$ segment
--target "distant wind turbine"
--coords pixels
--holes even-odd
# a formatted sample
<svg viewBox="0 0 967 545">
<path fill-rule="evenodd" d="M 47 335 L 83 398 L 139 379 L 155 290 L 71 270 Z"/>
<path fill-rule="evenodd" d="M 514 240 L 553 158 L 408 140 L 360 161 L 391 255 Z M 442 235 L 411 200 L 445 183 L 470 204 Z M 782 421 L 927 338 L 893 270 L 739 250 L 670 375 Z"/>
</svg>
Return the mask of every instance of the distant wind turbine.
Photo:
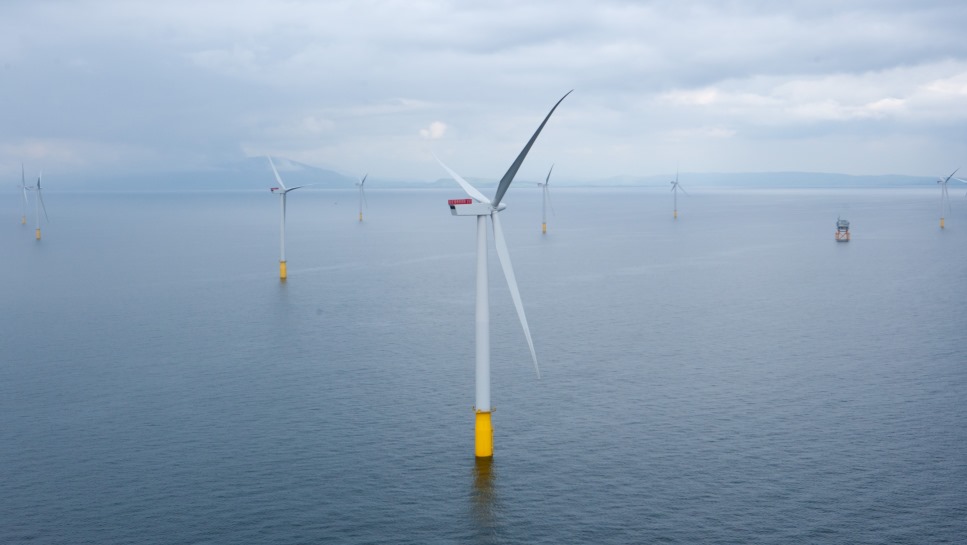
<svg viewBox="0 0 967 545">
<path fill-rule="evenodd" d="M 571 91 L 569 91 L 552 108 L 500 181 L 493 200 L 487 198 L 462 177 L 437 159 L 441 165 L 471 198 L 467 199 L 453 199 L 448 202 L 452 214 L 458 216 L 476 216 L 477 222 L 476 250 L 477 256 L 476 287 L 475 342 L 476 346 L 475 359 L 475 455 L 479 458 L 489 458 L 493 456 L 493 430 L 491 420 L 492 408 L 490 390 L 490 328 L 488 290 L 488 268 L 487 263 L 488 247 L 486 218 L 491 219 L 497 255 L 504 273 L 539 379 L 540 373 L 537 358 L 527 322 L 509 254 L 498 214 L 507 206 L 501 202 L 505 194 L 534 142 L 557 107 Z"/>
<path fill-rule="evenodd" d="M 40 213 L 42 208 L 45 220 L 49 221 L 42 195 L 41 178 L 42 180 L 42 171 L 38 176 L 36 185 L 37 197 L 36 201 L 37 205 L 36 215 L 37 215 L 35 236 L 37 240 L 41 240 Z"/>
<path fill-rule="evenodd" d="M 25 179 L 24 167 L 22 163 L 22 179 L 21 183 L 22 201 L 22 219 L 21 221 L 22 225 L 26 225 L 26 215 L 29 205 L 27 191 L 33 187 L 26 186 Z"/>
<path fill-rule="evenodd" d="M 945 226 L 945 217 L 944 219 L 945 211 L 950 212 L 950 204 L 947 183 L 959 169 L 959 167 L 945 178 L 938 178 L 937 181 L 941 188 L 940 227 L 942 230 Z"/>
<path fill-rule="evenodd" d="M 367 178 L 368 174 L 363 176 L 360 182 L 356 182 L 356 184 L 359 188 L 359 221 L 362 222 L 363 220 L 363 207 L 365 200 L 364 189 L 364 185 Z"/>
<path fill-rule="evenodd" d="M 677 194 L 680 189 L 684 194 L 688 195 L 683 186 L 678 182 L 679 176 L 678 169 L 676 169 L 676 179 L 670 182 L 671 184 L 671 190 L 674 194 L 674 219 L 677 219 Z"/>
<path fill-rule="evenodd" d="M 286 188 L 270 156 L 267 156 L 279 187 L 273 187 L 269 190 L 273 192 L 279 191 L 281 210 L 280 239 L 280 280 L 287 280 L 287 270 L 285 254 L 285 234 L 286 212 L 286 199 L 287 193 L 306 186 L 299 186 Z"/>
<path fill-rule="evenodd" d="M 542 234 L 546 234 L 547 229 L 546 226 L 547 225 L 546 216 L 547 207 L 550 202 L 549 185 L 549 179 L 554 165 L 552 164 L 547 175 L 544 183 L 538 182 L 538 186 L 542 189 Z"/>
</svg>

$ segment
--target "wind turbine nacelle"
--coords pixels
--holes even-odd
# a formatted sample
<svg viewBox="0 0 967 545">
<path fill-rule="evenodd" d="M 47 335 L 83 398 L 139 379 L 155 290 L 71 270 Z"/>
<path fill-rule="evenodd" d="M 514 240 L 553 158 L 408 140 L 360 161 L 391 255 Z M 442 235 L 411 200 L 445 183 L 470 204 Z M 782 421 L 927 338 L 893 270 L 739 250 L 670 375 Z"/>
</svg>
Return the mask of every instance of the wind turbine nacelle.
<svg viewBox="0 0 967 545">
<path fill-rule="evenodd" d="M 493 208 L 489 205 L 484 203 L 476 202 L 472 199 L 467 198 L 465 199 L 452 199 L 448 200 L 448 204 L 451 210 L 452 215 L 457 216 L 470 216 L 491 215 Z"/>
</svg>

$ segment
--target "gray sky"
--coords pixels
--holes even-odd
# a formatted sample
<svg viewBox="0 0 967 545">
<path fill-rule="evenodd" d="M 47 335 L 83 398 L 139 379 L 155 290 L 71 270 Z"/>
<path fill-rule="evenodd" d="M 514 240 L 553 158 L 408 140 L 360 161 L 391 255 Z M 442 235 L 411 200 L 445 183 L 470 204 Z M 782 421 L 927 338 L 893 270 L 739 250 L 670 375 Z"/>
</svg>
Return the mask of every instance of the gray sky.
<svg viewBox="0 0 967 545">
<path fill-rule="evenodd" d="M 551 119 L 521 170 L 521 177 L 540 178 L 553 161 L 557 175 L 574 180 L 674 172 L 675 168 L 704 172 L 815 171 L 872 174 L 941 175 L 967 161 L 967 1 L 903 1 L 761 0 L 652 2 L 534 0 L 477 2 L 408 0 L 300 1 L 5 1 L 0 6 L 0 168 L 15 178 L 22 160 L 30 170 L 56 171 L 62 177 L 144 170 L 202 169 L 265 153 L 383 179 L 434 179 L 446 176 L 428 153 L 432 149 L 463 175 L 499 178 L 558 97 L 575 88 Z"/>
</svg>

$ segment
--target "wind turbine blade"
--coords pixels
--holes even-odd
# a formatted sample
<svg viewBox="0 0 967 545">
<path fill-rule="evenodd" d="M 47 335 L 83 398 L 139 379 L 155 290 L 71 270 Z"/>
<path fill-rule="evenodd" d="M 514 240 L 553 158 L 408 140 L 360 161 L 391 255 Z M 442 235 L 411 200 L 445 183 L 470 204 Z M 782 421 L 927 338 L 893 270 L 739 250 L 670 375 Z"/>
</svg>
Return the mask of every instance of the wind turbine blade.
<svg viewBox="0 0 967 545">
<path fill-rule="evenodd" d="M 307 184 L 307 185 L 292 187 L 293 188 L 284 189 L 284 193 L 287 193 L 303 187 L 307 187 L 309 185 L 314 185 L 312 184 Z"/>
<path fill-rule="evenodd" d="M 270 156 L 266 156 L 269 161 L 277 182 L 284 192 L 286 188 Z"/>
<path fill-rule="evenodd" d="M 545 187 L 544 189 L 546 193 L 548 205 L 552 211 L 552 214 L 556 216 L 556 213 L 552 203 L 550 189 L 549 191 L 549 187 Z"/>
<path fill-rule="evenodd" d="M 364 176 L 361 180 L 360 184 L 358 185 L 362 186 L 364 185 L 366 180 L 368 176 L 368 173 L 364 175 Z"/>
<path fill-rule="evenodd" d="M 547 175 L 545 180 L 545 184 L 549 184 L 549 179 L 554 166 L 554 164 L 552 164 Z"/>
<path fill-rule="evenodd" d="M 967 184 L 967 180 L 965 180 L 957 178 L 952 178 L 955 180 L 959 182 Z"/>
<path fill-rule="evenodd" d="M 493 227 L 496 251 L 503 271 L 530 351 L 538 378 L 540 378 L 540 371 L 536 354 L 526 318 L 509 254 L 499 219 L 499 213 L 493 213 L 491 216 Z"/>
<path fill-rule="evenodd" d="M 547 122 L 558 106 L 573 90 L 573 88 L 561 98 L 552 108 L 520 153 L 498 184 L 498 188 L 493 201 L 494 208 L 498 206 L 530 149 Z"/>
<path fill-rule="evenodd" d="M 38 197 L 40 200 L 41 206 L 43 210 L 45 218 L 45 220 L 49 222 L 49 218 L 46 209 L 42 196 L 42 192 L 38 192 Z"/>
<path fill-rule="evenodd" d="M 365 195 L 365 191 L 361 191 L 362 200 L 364 205 L 364 206 L 368 208 L 368 201 Z"/>
<path fill-rule="evenodd" d="M 37 185 L 37 191 L 38 199 L 40 203 L 43 210 L 45 219 L 49 222 L 49 217 L 48 217 L 44 201 L 42 196 L 41 185 L 42 174 L 38 176 Z"/>
<path fill-rule="evenodd" d="M 446 165 L 434 154 L 432 155 L 437 161 L 464 190 L 470 197 L 478 201 L 490 205 L 491 201 L 481 193 L 462 177 Z"/>
<path fill-rule="evenodd" d="M 677 186 L 685 195 L 689 195 L 685 189 L 684 188 L 684 187 L 679 184 Z"/>
<path fill-rule="evenodd" d="M 947 178 L 943 180 L 943 183 L 945 183 L 949 181 L 959 169 L 961 167 L 956 168 Z"/>
</svg>

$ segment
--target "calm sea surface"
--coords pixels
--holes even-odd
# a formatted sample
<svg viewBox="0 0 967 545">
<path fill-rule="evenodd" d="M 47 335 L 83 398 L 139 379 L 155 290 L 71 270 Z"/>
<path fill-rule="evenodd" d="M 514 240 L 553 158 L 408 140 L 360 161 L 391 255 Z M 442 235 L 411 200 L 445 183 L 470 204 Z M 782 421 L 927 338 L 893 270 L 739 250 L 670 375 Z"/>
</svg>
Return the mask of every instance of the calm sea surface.
<svg viewBox="0 0 967 545">
<path fill-rule="evenodd" d="M 450 215 L 445 200 L 463 195 L 454 190 L 371 190 L 363 224 L 357 221 L 354 191 L 301 191 L 290 195 L 287 240 L 288 282 L 278 282 L 278 199 L 267 192 L 168 194 L 56 193 L 51 182 L 42 242 L 20 223 L 15 193 L 4 200 L 0 245 L 0 543 L 349 543 L 912 543 L 964 543 L 967 527 L 967 203 L 959 193 L 941 231 L 936 190 L 693 190 L 680 198 L 676 222 L 668 189 L 558 189 L 546 236 L 540 235 L 540 194 L 536 189 L 512 188 L 502 218 L 544 376 L 538 381 L 494 252 L 490 251 L 495 456 L 491 465 L 473 460 L 474 220 Z M 852 221 L 852 241 L 842 245 L 833 239 L 837 215 Z"/>
</svg>

